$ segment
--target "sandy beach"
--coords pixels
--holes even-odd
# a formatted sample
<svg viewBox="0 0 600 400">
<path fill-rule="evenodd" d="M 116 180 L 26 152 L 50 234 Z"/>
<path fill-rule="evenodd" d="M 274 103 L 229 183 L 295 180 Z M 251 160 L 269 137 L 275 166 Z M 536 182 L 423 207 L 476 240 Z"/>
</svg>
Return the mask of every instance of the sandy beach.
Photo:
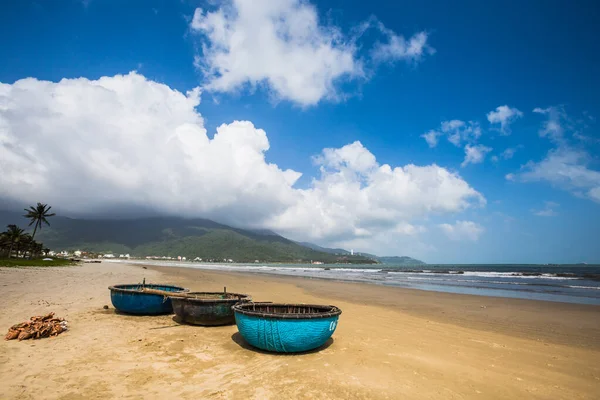
<svg viewBox="0 0 600 400">
<path fill-rule="evenodd" d="M 243 399 L 314 398 L 319 399 L 472 399 L 596 399 L 600 393 L 600 306 L 569 304 L 437 293 L 372 285 L 176 268 L 103 263 L 61 268 L 0 268 L 0 293 L 4 302 L 0 322 L 4 333 L 12 324 L 52 311 L 69 321 L 70 330 L 55 338 L 32 341 L 2 341 L 0 352 L 0 399 L 194 398 Z M 140 317 L 115 314 L 107 287 L 112 284 L 140 282 L 144 277 L 146 281 L 176 284 L 195 290 L 222 290 L 249 293 L 258 301 L 281 301 L 338 305 L 343 311 L 332 341 L 319 351 L 297 355 L 279 355 L 260 352 L 248 347 L 233 326 L 205 328 L 177 324 L 172 316 Z"/>
</svg>

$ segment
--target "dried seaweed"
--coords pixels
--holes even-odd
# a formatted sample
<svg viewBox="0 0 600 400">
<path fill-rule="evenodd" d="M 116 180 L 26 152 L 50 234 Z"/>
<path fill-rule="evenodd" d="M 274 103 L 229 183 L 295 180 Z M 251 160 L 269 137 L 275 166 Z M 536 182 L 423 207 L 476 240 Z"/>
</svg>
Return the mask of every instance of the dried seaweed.
<svg viewBox="0 0 600 400">
<path fill-rule="evenodd" d="M 53 312 L 46 315 L 31 317 L 29 321 L 23 322 L 12 326 L 8 331 L 5 337 L 5 340 L 12 340 L 16 339 L 20 341 L 28 339 L 37 339 L 55 336 L 67 330 L 67 321 L 62 318 L 55 318 Z"/>
</svg>

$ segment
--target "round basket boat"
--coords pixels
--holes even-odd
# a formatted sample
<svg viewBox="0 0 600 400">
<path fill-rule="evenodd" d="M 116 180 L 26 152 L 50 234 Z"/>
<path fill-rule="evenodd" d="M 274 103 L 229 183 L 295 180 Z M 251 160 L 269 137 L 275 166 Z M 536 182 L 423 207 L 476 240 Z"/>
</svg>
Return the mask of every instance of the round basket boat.
<svg viewBox="0 0 600 400">
<path fill-rule="evenodd" d="M 238 329 L 243 338 L 251 345 L 263 350 L 288 353 L 309 351 L 322 346 L 332 335 L 337 327 L 339 317 L 341 310 L 335 306 L 327 305 L 292 304 L 262 303 L 245 303 L 235 305 L 233 309 Z"/>
<path fill-rule="evenodd" d="M 112 305 L 119 311 L 125 313 L 141 315 L 149 315 L 168 314 L 173 313 L 171 300 L 160 294 L 145 293 L 141 291 L 143 288 L 163 291 L 184 293 L 190 290 L 179 286 L 156 284 L 122 284 L 118 285 L 110 286 Z"/>
<path fill-rule="evenodd" d="M 235 318 L 232 309 L 232 305 L 251 301 L 251 297 L 245 294 L 218 292 L 191 292 L 187 295 L 195 297 L 170 297 L 172 304 L 174 313 L 184 322 L 195 325 L 210 326 L 230 325 L 235 323 Z"/>
</svg>

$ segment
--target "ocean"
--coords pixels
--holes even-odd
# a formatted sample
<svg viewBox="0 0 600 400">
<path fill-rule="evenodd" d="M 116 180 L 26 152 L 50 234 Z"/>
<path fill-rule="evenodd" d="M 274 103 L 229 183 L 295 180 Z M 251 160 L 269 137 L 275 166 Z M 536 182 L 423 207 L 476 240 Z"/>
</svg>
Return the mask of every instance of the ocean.
<svg viewBox="0 0 600 400">
<path fill-rule="evenodd" d="M 600 265 L 534 265 L 530 264 L 516 265 L 439 265 L 401 266 L 390 264 L 366 265 L 259 264 L 227 264 L 161 261 L 129 260 L 128 263 L 227 271 L 304 277 L 308 278 L 367 283 L 431 291 L 549 301 L 600 305 Z"/>
</svg>

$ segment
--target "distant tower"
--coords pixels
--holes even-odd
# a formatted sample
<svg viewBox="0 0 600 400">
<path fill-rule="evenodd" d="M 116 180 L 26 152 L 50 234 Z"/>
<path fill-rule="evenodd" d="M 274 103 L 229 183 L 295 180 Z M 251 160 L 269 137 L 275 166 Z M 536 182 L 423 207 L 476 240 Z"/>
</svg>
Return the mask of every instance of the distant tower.
<svg viewBox="0 0 600 400">
<path fill-rule="evenodd" d="M 351 254 L 353 257 L 354 253 L 353 249 L 351 249 L 351 250 Z"/>
</svg>

